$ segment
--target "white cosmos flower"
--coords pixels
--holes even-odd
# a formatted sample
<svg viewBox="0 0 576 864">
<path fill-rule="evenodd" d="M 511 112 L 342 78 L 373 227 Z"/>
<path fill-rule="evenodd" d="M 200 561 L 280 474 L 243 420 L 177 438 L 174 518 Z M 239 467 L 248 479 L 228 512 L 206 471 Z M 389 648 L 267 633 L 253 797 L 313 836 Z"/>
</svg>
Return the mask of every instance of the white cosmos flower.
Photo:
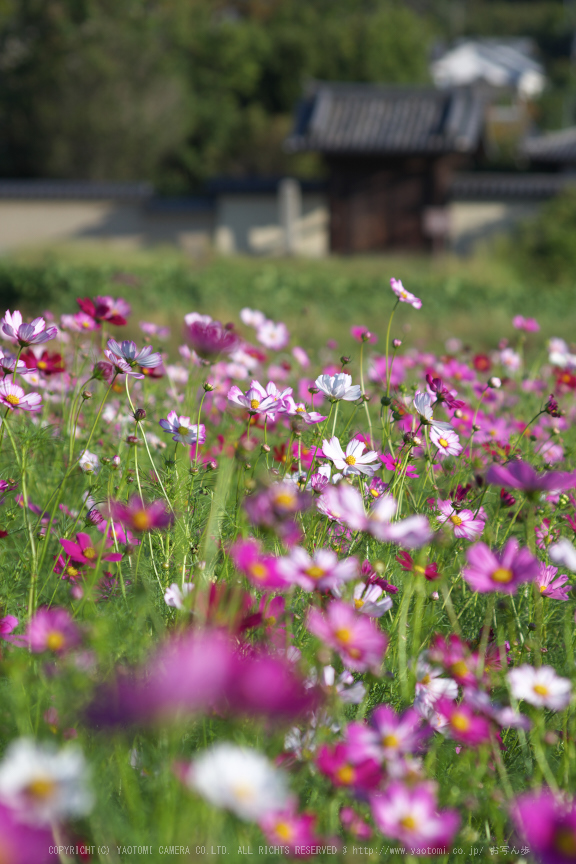
<svg viewBox="0 0 576 864">
<path fill-rule="evenodd" d="M 164 594 L 164 600 L 168 606 L 182 611 L 185 607 L 185 599 L 191 592 L 194 586 L 193 583 L 187 583 L 185 582 L 181 588 L 177 583 L 172 583 L 166 590 Z"/>
<path fill-rule="evenodd" d="M 521 699 L 537 707 L 544 707 L 554 710 L 562 710 L 569 704 L 571 695 L 571 683 L 569 679 L 559 677 L 551 666 L 543 666 L 539 668 L 535 668 L 527 664 L 523 665 L 509 671 L 507 676 L 510 683 L 513 696 L 517 699 Z"/>
<path fill-rule="evenodd" d="M 572 543 L 566 538 L 561 538 L 560 540 L 549 547 L 548 552 L 551 561 L 565 567 L 576 573 L 576 550 Z"/>
<path fill-rule="evenodd" d="M 99 457 L 88 450 L 84 450 L 79 459 L 78 463 L 83 472 L 89 474 L 97 474 L 100 468 L 100 464 Z"/>
<path fill-rule="evenodd" d="M 436 710 L 436 704 L 441 697 L 445 697 L 451 700 L 456 700 L 458 693 L 458 685 L 454 680 L 447 678 L 441 678 L 442 670 L 428 663 L 424 655 L 420 656 L 417 663 L 414 708 L 422 717 L 428 721 L 433 728 L 439 729 L 448 724 L 447 719 Z"/>
<path fill-rule="evenodd" d="M 59 751 L 28 738 L 20 738 L 10 744 L 0 765 L 0 800 L 14 810 L 23 821 L 39 824 L 53 823 L 66 818 L 83 816 L 92 809 L 93 797 L 88 785 L 88 769 L 82 752 L 77 745 L 68 745 Z"/>
<path fill-rule="evenodd" d="M 230 810 L 243 820 L 256 822 L 269 812 L 281 811 L 289 805 L 291 798 L 284 775 L 270 763 L 264 755 L 253 749 L 238 747 L 225 741 L 209 748 L 193 761 L 187 781 L 189 785 L 214 806 Z"/>
<path fill-rule="evenodd" d="M 416 391 L 413 400 L 414 407 L 419 416 L 422 425 L 430 425 L 441 430 L 452 430 L 451 424 L 443 421 L 434 420 L 432 406 L 432 398 L 428 392 Z"/>
<path fill-rule="evenodd" d="M 361 397 L 361 389 L 359 385 L 352 385 L 352 377 L 345 373 L 339 373 L 334 376 L 324 374 L 319 376 L 315 382 L 315 386 L 329 398 L 333 400 L 356 401 Z"/>
<path fill-rule="evenodd" d="M 351 439 L 348 444 L 344 453 L 338 438 L 335 436 L 328 440 L 324 440 L 322 446 L 322 450 L 325 456 L 333 462 L 337 470 L 341 471 L 344 476 L 352 474 L 357 475 L 362 474 L 372 477 L 376 470 L 369 464 L 377 460 L 377 452 L 369 450 L 364 454 L 365 444 L 357 439 Z"/>
<path fill-rule="evenodd" d="M 289 332 L 286 326 L 283 322 L 276 323 L 270 320 L 265 320 L 264 323 L 257 328 L 256 336 L 259 342 L 268 348 L 275 350 L 280 350 L 284 348 L 288 345 L 290 338 Z"/>
<path fill-rule="evenodd" d="M 373 617 L 382 617 L 386 612 L 392 608 L 393 602 L 391 597 L 385 594 L 382 588 L 377 584 L 367 585 L 362 581 L 354 586 L 353 601 L 354 608 L 361 613 Z"/>
</svg>

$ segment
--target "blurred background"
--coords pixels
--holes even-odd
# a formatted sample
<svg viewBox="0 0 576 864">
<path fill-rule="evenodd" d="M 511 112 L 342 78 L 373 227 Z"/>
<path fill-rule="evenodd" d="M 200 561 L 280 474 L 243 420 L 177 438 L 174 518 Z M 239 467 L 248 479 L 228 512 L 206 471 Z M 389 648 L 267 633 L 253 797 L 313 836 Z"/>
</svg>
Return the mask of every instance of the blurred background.
<svg viewBox="0 0 576 864">
<path fill-rule="evenodd" d="M 282 318 L 309 339 L 342 338 L 352 322 L 378 328 L 389 312 L 388 279 L 395 275 L 426 303 L 411 337 L 438 342 L 455 335 L 487 345 L 510 331 L 513 313 L 539 316 L 549 334 L 571 338 L 570 310 L 576 284 L 576 7 L 574 0 L 135 0 L 0 0 L 0 306 L 69 308 L 78 294 L 122 292 L 142 315 L 178 327 L 182 312 L 195 308 L 230 320 L 243 305 L 258 306 L 275 319 Z"/>
</svg>

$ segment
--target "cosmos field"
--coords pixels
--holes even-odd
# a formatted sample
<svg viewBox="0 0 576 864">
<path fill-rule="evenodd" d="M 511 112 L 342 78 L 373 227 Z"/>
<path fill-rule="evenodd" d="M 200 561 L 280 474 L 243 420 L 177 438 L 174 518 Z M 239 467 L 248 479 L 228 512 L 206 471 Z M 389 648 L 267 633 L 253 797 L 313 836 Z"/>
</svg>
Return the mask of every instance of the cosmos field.
<svg viewBox="0 0 576 864">
<path fill-rule="evenodd" d="M 247 307 L 230 323 L 190 309 L 177 334 L 149 321 L 140 322 L 137 343 L 122 337 L 132 312 L 126 299 L 108 296 L 84 297 L 58 319 L 47 311 L 32 320 L 13 307 L 2 316 L 0 368 L 0 863 L 41 864 L 58 861 L 338 860 L 540 861 L 553 864 L 576 861 L 574 669 L 576 485 L 574 442 L 576 354 L 532 317 L 513 316 L 514 339 L 495 338 L 489 351 L 451 337 L 439 353 L 412 346 L 404 322 L 425 314 L 426 302 L 394 277 L 378 303 L 389 311 L 386 328 L 372 333 L 368 321 L 352 320 L 348 340 L 301 343 L 285 324 Z"/>
</svg>

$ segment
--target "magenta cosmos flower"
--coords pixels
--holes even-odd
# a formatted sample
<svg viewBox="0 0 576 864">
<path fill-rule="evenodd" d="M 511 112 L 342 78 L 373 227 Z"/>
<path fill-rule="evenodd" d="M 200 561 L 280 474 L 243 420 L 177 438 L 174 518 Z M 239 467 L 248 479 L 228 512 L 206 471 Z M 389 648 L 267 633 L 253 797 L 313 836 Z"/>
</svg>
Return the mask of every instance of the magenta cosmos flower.
<svg viewBox="0 0 576 864">
<path fill-rule="evenodd" d="M 251 583 L 261 589 L 268 588 L 280 590 L 288 588 L 290 583 L 282 576 L 278 563 L 279 559 L 270 555 L 263 554 L 260 543 L 253 538 L 236 542 L 230 549 L 230 554 L 237 569 L 244 573 Z"/>
<path fill-rule="evenodd" d="M 456 811 L 450 810 L 440 811 L 432 788 L 429 783 L 413 786 L 407 786 L 400 782 L 392 782 L 382 794 L 372 796 L 370 802 L 373 816 L 379 830 L 386 836 L 407 844 L 415 855 L 417 849 L 434 849 L 437 854 L 441 849 L 443 855 L 451 845 L 452 839 L 459 826 L 460 818 Z"/>
<path fill-rule="evenodd" d="M 572 799 L 560 802 L 548 789 L 536 793 L 531 792 L 516 799 L 511 815 L 518 831 L 530 848 L 530 852 L 543 864 L 573 864 L 576 860 L 576 802 Z"/>
<path fill-rule="evenodd" d="M 400 716 L 390 706 L 382 705 L 373 712 L 369 725 L 362 723 L 351 723 L 347 728 L 347 737 L 350 743 L 356 745 L 364 758 L 370 756 L 380 762 L 385 761 L 394 761 L 408 754 L 412 754 L 421 749 L 423 743 L 432 732 L 429 726 L 423 724 L 421 716 L 413 709 L 409 709 Z"/>
<path fill-rule="evenodd" d="M 168 413 L 167 419 L 161 419 L 159 423 L 163 430 L 172 435 L 172 440 L 185 444 L 191 445 L 199 443 L 204 444 L 206 437 L 205 427 L 202 423 L 201 425 L 193 424 L 188 416 L 178 416 L 174 410 Z"/>
<path fill-rule="evenodd" d="M 239 338 L 233 330 L 226 329 L 219 321 L 212 320 L 210 316 L 191 313 L 184 317 L 186 328 L 186 335 L 196 354 L 205 359 L 214 359 L 221 354 L 229 354 L 239 346 Z"/>
<path fill-rule="evenodd" d="M 80 564 L 86 565 L 92 568 L 96 568 L 100 553 L 93 540 L 88 534 L 80 532 L 76 536 L 76 543 L 66 539 L 60 539 L 60 543 L 70 559 Z M 122 553 L 107 552 L 103 552 L 100 560 L 116 562 L 122 559 Z M 111 538 L 106 539 L 106 547 L 109 548 L 113 542 Z"/>
<path fill-rule="evenodd" d="M 371 671 L 379 675 L 383 657 L 387 646 L 387 637 L 369 618 L 357 614 L 348 604 L 335 600 L 328 605 L 325 616 L 316 608 L 310 608 L 307 621 L 307 629 L 339 653 L 344 665 L 354 671 Z"/>
<path fill-rule="evenodd" d="M 316 758 L 316 763 L 319 770 L 329 778 L 335 787 L 351 788 L 361 792 L 367 792 L 377 787 L 382 779 L 382 771 L 376 760 L 372 757 L 356 758 L 358 754 L 354 752 L 356 748 L 345 742 L 339 742 L 332 748 L 326 745 L 321 747 Z"/>
<path fill-rule="evenodd" d="M 452 529 L 455 537 L 470 540 L 476 540 L 482 533 L 485 526 L 485 516 L 480 509 L 477 519 L 471 510 L 455 510 L 450 500 L 445 500 L 437 499 L 436 505 L 441 515 L 437 517 L 440 524 L 445 524 Z"/>
<path fill-rule="evenodd" d="M 285 811 L 266 813 L 259 821 L 259 825 L 269 844 L 289 850 L 290 855 L 300 857 L 296 847 L 317 846 L 322 841 L 313 833 L 316 820 L 316 816 L 312 814 L 297 814 L 293 805 Z"/>
<path fill-rule="evenodd" d="M 540 326 L 537 321 L 533 318 L 524 318 L 523 316 L 519 315 L 513 318 L 512 323 L 515 329 L 523 330 L 526 332 L 537 332 L 540 330 Z"/>
<path fill-rule="evenodd" d="M 42 398 L 40 394 L 32 393 L 26 395 L 24 390 L 18 385 L 5 378 L 0 383 L 0 403 L 11 410 L 23 410 L 33 412 L 40 410 L 42 406 Z"/>
<path fill-rule="evenodd" d="M 482 593 L 494 591 L 510 594 L 516 593 L 518 585 L 524 582 L 536 580 L 539 574 L 539 563 L 526 548 L 519 549 L 518 541 L 514 538 L 510 538 L 501 553 L 492 552 L 485 543 L 478 543 L 466 550 L 466 556 L 469 566 L 463 569 L 463 577 L 474 590 Z"/>
<path fill-rule="evenodd" d="M 109 296 L 97 296 L 93 299 L 89 298 L 77 298 L 77 302 L 83 314 L 94 321 L 97 326 L 97 330 L 101 326 L 101 322 L 105 322 L 118 326 L 123 326 L 127 324 L 127 318 L 130 314 L 131 308 L 129 304 L 121 298 L 115 299 Z"/>
<path fill-rule="evenodd" d="M 328 440 L 324 440 L 322 444 L 322 451 L 325 457 L 332 461 L 336 469 L 344 475 L 366 475 L 370 477 L 374 475 L 375 469 L 371 465 L 378 457 L 375 451 L 369 450 L 364 453 L 366 444 L 355 438 L 349 441 L 344 453 L 338 438 L 335 436 Z"/>
<path fill-rule="evenodd" d="M 59 860 L 51 829 L 44 829 L 19 820 L 16 813 L 11 808 L 0 803 L 0 859 L 7 864 L 56 864 Z"/>
<path fill-rule="evenodd" d="M 539 588 L 542 596 L 564 601 L 568 600 L 568 594 L 571 590 L 571 585 L 565 585 L 569 577 L 565 574 L 555 578 L 558 572 L 558 568 L 551 566 L 547 566 L 540 561 L 540 571 L 538 576 L 535 581 Z"/>
<path fill-rule="evenodd" d="M 287 399 L 292 393 L 292 387 L 280 391 L 273 382 L 268 382 L 265 389 L 257 380 L 253 380 L 249 389 L 245 395 L 236 385 L 231 387 L 227 395 L 228 399 L 246 409 L 253 414 L 263 414 L 274 420 L 277 413 L 285 413 L 289 411 L 290 406 Z"/>
<path fill-rule="evenodd" d="M 156 529 L 163 529 L 169 526 L 173 521 L 174 517 L 167 509 L 164 500 L 157 500 L 150 503 L 144 502 L 138 495 L 131 497 L 128 503 L 113 500 L 110 504 L 110 513 L 113 519 L 117 520 L 129 529 L 140 533 Z"/>
<path fill-rule="evenodd" d="M 435 709 L 446 721 L 443 730 L 449 732 L 451 737 L 468 745 L 474 747 L 490 740 L 490 726 L 488 721 L 484 716 L 477 714 L 464 702 L 458 704 L 442 696 L 435 705 Z"/>
<path fill-rule="evenodd" d="M 493 464 L 489 469 L 486 476 L 486 483 L 512 488 L 521 489 L 529 493 L 542 491 L 559 492 L 576 487 L 576 472 L 547 472 L 539 475 L 528 462 L 516 461 L 503 465 Z"/>
<path fill-rule="evenodd" d="M 19 343 L 22 348 L 34 344 L 39 344 L 55 339 L 58 333 L 57 327 L 51 326 L 47 328 L 45 320 L 41 317 L 36 318 L 30 323 L 23 323 L 23 319 L 21 314 L 18 310 L 11 314 L 8 310 L 2 320 L 2 329 L 4 333 L 10 339 Z"/>
<path fill-rule="evenodd" d="M 26 638 L 30 646 L 31 651 L 37 653 L 48 651 L 61 654 L 77 646 L 80 640 L 80 632 L 77 626 L 67 611 L 61 608 L 54 608 L 50 609 L 40 609 L 29 622 L 26 632 Z"/>
<path fill-rule="evenodd" d="M 401 281 L 394 278 L 391 278 L 390 282 L 391 288 L 394 293 L 398 298 L 399 301 L 408 303 L 417 309 L 420 309 L 422 305 L 422 301 L 406 290 Z"/>
<path fill-rule="evenodd" d="M 344 583 L 356 577 L 358 570 L 358 562 L 356 558 L 350 557 L 339 561 L 335 552 L 329 549 L 316 549 L 311 557 L 303 547 L 295 547 L 288 557 L 278 558 L 278 568 L 287 583 L 299 585 L 304 591 L 312 591 L 316 589 L 322 591 L 336 589 Z"/>
</svg>

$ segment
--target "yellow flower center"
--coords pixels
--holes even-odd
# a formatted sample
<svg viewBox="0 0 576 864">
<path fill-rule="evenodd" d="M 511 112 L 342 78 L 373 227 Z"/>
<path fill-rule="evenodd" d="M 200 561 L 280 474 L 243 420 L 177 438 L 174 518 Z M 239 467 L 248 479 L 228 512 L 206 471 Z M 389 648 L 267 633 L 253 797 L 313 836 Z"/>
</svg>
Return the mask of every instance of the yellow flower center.
<svg viewBox="0 0 576 864">
<path fill-rule="evenodd" d="M 355 608 L 358 610 L 362 608 L 364 604 L 365 601 L 361 599 L 355 599 L 354 602 Z"/>
<path fill-rule="evenodd" d="M 344 785 L 349 785 L 353 782 L 354 778 L 354 772 L 353 768 L 349 765 L 345 765 L 336 770 L 336 776 L 340 782 Z"/>
<path fill-rule="evenodd" d="M 397 748 L 400 742 L 397 736 L 391 733 L 390 733 L 383 736 L 382 741 L 382 746 L 389 748 Z"/>
<path fill-rule="evenodd" d="M 322 578 L 325 574 L 325 570 L 320 567 L 316 565 L 312 565 L 312 566 L 308 568 L 304 571 L 306 575 L 315 580 Z"/>
<path fill-rule="evenodd" d="M 576 835 L 567 827 L 562 826 L 557 829 L 554 839 L 554 846 L 558 852 L 567 858 L 576 858 Z"/>
<path fill-rule="evenodd" d="M 6 397 L 6 401 L 11 405 L 16 406 L 18 405 L 20 401 L 19 397 L 13 394 L 8 394 Z"/>
<path fill-rule="evenodd" d="M 466 715 L 462 713 L 457 712 L 453 714 L 450 722 L 454 729 L 460 732 L 465 732 L 469 730 L 471 724 L 469 719 Z"/>
<path fill-rule="evenodd" d="M 291 826 L 284 822 L 280 822 L 275 825 L 275 830 L 278 837 L 284 841 L 289 842 L 294 837 L 294 832 Z"/>
<path fill-rule="evenodd" d="M 458 677 L 465 677 L 468 673 L 468 668 L 466 664 L 463 660 L 459 660 L 452 664 L 451 663 L 450 669 L 452 673 Z"/>
<path fill-rule="evenodd" d="M 257 410 L 260 404 L 260 401 L 255 399 L 252 399 L 250 403 L 250 406 L 252 410 Z"/>
<path fill-rule="evenodd" d="M 64 646 L 65 642 L 65 637 L 61 632 L 57 631 L 52 631 L 48 636 L 46 642 L 47 648 L 51 651 L 55 652 L 59 650 Z"/>
<path fill-rule="evenodd" d="M 233 792 L 235 797 L 241 801 L 248 801 L 254 797 L 254 788 L 247 783 L 239 783 L 233 786 Z"/>
<path fill-rule="evenodd" d="M 28 784 L 25 788 L 27 795 L 33 798 L 42 800 L 51 797 L 56 789 L 56 783 L 48 778 L 43 778 L 39 777 Z"/>
<path fill-rule="evenodd" d="M 145 510 L 139 510 L 133 513 L 132 520 L 134 529 L 141 532 L 147 530 L 151 527 L 151 523 L 150 518 L 148 514 Z"/>
<path fill-rule="evenodd" d="M 510 569 L 506 568 L 497 568 L 491 575 L 491 577 L 494 582 L 506 584 L 513 580 L 513 573 Z"/>
<path fill-rule="evenodd" d="M 37 364 L 38 369 L 42 369 L 40 370 L 46 369 L 48 364 L 47 365 L 46 361 L 39 361 Z"/>
<path fill-rule="evenodd" d="M 177 433 L 182 436 L 187 436 L 185 435 L 189 434 L 190 430 L 189 428 L 183 425 L 179 425 L 181 426 L 178 426 Z"/>
<path fill-rule="evenodd" d="M 535 684 L 533 687 L 533 691 L 538 695 L 543 697 L 548 695 L 549 693 L 549 689 L 545 685 L 539 684 Z"/>
<path fill-rule="evenodd" d="M 84 557 L 91 561 L 93 559 L 98 556 L 96 550 L 92 547 L 87 547 L 83 552 Z"/>
<path fill-rule="evenodd" d="M 72 565 L 68 565 L 65 570 L 66 574 L 67 575 L 71 578 L 73 578 L 77 577 L 79 572 L 77 568 L 73 567 Z"/>
<path fill-rule="evenodd" d="M 402 299 L 406 300 L 408 296 L 406 292 L 405 291 L 401 291 L 400 296 Z"/>
<path fill-rule="evenodd" d="M 378 498 L 379 497 L 379 493 L 377 489 L 370 489 L 370 496 L 371 494 L 374 498 Z"/>
<path fill-rule="evenodd" d="M 450 521 L 457 527 L 461 525 L 463 521 L 461 517 L 457 515 L 453 515 L 450 517 Z"/>
<path fill-rule="evenodd" d="M 540 592 L 543 593 L 544 593 L 548 586 L 544 584 L 540 586 Z"/>
<path fill-rule="evenodd" d="M 438 443 L 439 443 L 440 446 L 444 448 L 448 447 L 448 441 L 444 438 L 440 438 Z"/>
<path fill-rule="evenodd" d="M 406 829 L 412 831 L 417 828 L 417 823 L 415 817 L 408 815 L 400 819 L 400 824 Z"/>
<path fill-rule="evenodd" d="M 352 455 L 348 455 L 344 460 L 348 465 L 352 466 L 357 463 L 356 462 L 356 458 Z"/>
<path fill-rule="evenodd" d="M 305 408 L 301 406 L 300 406 L 296 408 L 296 413 L 305 413 Z"/>
<path fill-rule="evenodd" d="M 249 569 L 252 576 L 257 579 L 262 579 L 266 577 L 267 571 L 264 565 L 258 562 L 251 565 Z"/>
<path fill-rule="evenodd" d="M 420 565 L 414 565 L 413 569 L 415 573 L 421 574 L 425 574 L 425 568 Z"/>
<path fill-rule="evenodd" d="M 348 628 L 338 628 L 335 632 L 336 639 L 340 642 L 345 645 L 352 641 L 352 631 Z"/>
<path fill-rule="evenodd" d="M 292 493 L 288 492 L 284 492 L 276 495 L 274 500 L 276 504 L 281 506 L 290 507 L 295 504 L 295 497 Z"/>
<path fill-rule="evenodd" d="M 429 684 L 431 680 L 430 676 L 428 673 L 423 676 L 419 682 L 420 684 L 425 685 L 425 686 Z"/>
</svg>

